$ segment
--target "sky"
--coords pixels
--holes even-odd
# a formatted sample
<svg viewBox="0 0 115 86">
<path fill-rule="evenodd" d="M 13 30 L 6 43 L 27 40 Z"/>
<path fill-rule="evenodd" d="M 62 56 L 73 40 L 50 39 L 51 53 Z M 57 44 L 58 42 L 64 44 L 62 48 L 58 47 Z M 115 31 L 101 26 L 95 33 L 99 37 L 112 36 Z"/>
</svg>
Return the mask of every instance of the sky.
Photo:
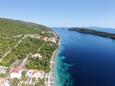
<svg viewBox="0 0 115 86">
<path fill-rule="evenodd" d="M 110 27 L 115 28 L 115 0 L 0 0 L 0 17 L 3 17 L 8 18 L 21 20 L 33 22 L 40 24 L 42 24 L 51 27 L 75 27 L 79 26 L 80 27 L 89 26 L 94 27 L 92 26 L 101 27 Z"/>
</svg>

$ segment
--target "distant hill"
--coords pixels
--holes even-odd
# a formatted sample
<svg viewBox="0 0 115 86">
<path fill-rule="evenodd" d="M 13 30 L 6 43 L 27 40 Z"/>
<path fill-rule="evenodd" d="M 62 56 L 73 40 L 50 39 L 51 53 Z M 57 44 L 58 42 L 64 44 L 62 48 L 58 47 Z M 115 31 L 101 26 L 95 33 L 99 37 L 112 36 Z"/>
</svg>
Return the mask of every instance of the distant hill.
<svg viewBox="0 0 115 86">
<path fill-rule="evenodd" d="M 30 34 L 34 33 L 35 35 L 35 33 L 39 34 L 43 34 L 40 32 L 45 31 L 51 30 L 49 28 L 42 25 L 37 24 L 29 22 L 19 21 L 21 20 L 15 20 L 3 18 L 0 18 L 0 37 L 3 36 L 11 36 L 21 34 L 29 34 L 30 32 Z"/>
<path fill-rule="evenodd" d="M 99 31 L 88 28 L 79 28 L 75 27 L 77 28 L 71 28 L 68 30 L 73 31 L 74 31 L 86 34 L 97 35 L 97 36 L 106 37 L 111 39 L 115 39 L 115 34 L 114 34 L 107 32 Z"/>
</svg>

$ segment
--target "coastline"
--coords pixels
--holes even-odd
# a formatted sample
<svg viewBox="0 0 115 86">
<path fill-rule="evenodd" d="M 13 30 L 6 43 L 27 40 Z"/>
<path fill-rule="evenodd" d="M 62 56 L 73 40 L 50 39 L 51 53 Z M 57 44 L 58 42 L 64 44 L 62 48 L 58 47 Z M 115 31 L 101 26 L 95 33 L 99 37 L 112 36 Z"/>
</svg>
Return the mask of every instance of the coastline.
<svg viewBox="0 0 115 86">
<path fill-rule="evenodd" d="M 56 63 L 55 65 L 56 61 L 55 61 L 57 56 L 59 52 L 60 44 L 60 40 L 58 36 L 55 32 L 53 32 L 58 41 L 58 48 L 53 52 L 50 62 L 50 66 L 51 72 L 50 70 L 49 74 L 47 78 L 48 78 L 46 85 L 47 86 L 55 86 L 56 81 L 55 74 L 55 67 Z"/>
<path fill-rule="evenodd" d="M 55 86 L 56 84 L 55 69 L 56 65 L 55 67 L 56 63 L 56 59 L 59 53 L 60 47 L 60 42 L 59 40 L 58 47 L 53 53 L 52 58 L 53 59 L 52 62 L 53 62 L 52 67 L 52 71 L 51 69 L 52 73 L 52 77 L 54 82 L 54 84 L 50 86 Z"/>
</svg>

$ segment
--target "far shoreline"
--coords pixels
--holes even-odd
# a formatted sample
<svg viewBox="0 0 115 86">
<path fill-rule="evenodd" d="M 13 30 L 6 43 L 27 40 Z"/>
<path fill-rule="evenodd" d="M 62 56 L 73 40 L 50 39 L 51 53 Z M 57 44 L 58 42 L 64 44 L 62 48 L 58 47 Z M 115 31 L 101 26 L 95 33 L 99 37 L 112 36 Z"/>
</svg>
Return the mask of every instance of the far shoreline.
<svg viewBox="0 0 115 86">
<path fill-rule="evenodd" d="M 75 27 L 77 28 L 69 28 L 69 31 L 73 31 L 85 34 L 95 35 L 98 36 L 108 38 L 115 40 L 115 34 L 107 32 L 101 31 L 93 30 L 86 28 L 81 28 Z"/>
</svg>

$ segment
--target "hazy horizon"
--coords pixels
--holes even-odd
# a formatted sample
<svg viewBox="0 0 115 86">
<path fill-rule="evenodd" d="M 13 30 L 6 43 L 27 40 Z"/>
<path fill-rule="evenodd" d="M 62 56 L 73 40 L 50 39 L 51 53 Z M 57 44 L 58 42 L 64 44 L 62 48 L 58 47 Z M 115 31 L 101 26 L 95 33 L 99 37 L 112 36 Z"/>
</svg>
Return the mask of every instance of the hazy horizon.
<svg viewBox="0 0 115 86">
<path fill-rule="evenodd" d="M 115 23 L 114 25 L 115 19 L 115 13 L 114 8 L 115 10 L 115 4 L 114 6 L 115 1 L 113 0 L 98 0 L 94 1 L 90 0 L 56 0 L 47 0 L 49 1 L 44 0 L 40 1 L 42 0 L 20 0 L 18 1 L 14 0 L 10 1 L 6 0 L 2 0 L 0 3 L 0 11 L 1 9 L 0 17 L 5 18 L 15 19 L 19 20 L 28 21 L 45 25 L 51 27 L 88 27 L 95 27 L 93 26 L 100 27 L 109 27 L 115 28 Z"/>
</svg>

